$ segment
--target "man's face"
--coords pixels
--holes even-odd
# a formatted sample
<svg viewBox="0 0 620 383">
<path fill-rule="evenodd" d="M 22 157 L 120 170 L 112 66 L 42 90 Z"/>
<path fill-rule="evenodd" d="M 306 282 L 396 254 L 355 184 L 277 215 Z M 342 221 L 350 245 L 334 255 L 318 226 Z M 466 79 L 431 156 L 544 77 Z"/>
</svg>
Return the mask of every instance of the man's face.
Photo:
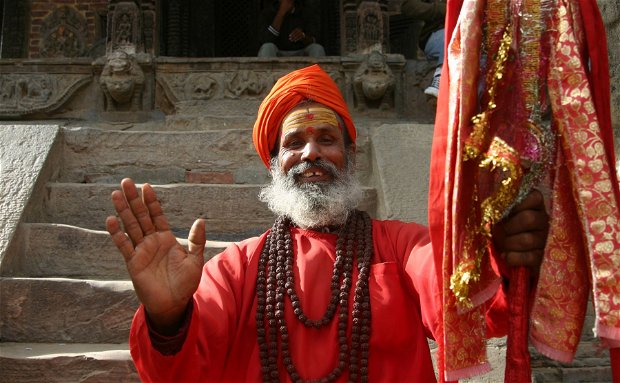
<svg viewBox="0 0 620 383">
<path fill-rule="evenodd" d="M 309 103 L 295 108 L 285 117 L 279 139 L 279 150 L 278 157 L 271 160 L 272 182 L 261 190 L 259 198 L 268 204 L 269 209 L 278 215 L 288 216 L 298 226 L 304 228 L 316 228 L 341 225 L 345 223 L 349 213 L 357 207 L 362 197 L 362 189 L 354 176 L 355 145 L 349 143 L 345 151 L 345 136 L 334 111 L 320 104 Z"/>
<path fill-rule="evenodd" d="M 302 163 L 310 164 L 320 159 L 331 163 L 339 170 L 344 170 L 346 157 L 343 131 L 333 110 L 317 103 L 311 103 L 298 106 L 292 109 L 283 120 L 279 141 L 278 163 L 282 171 L 287 175 L 291 168 Z M 309 182 L 315 183 L 333 181 L 333 174 L 318 166 L 310 165 L 301 174 L 295 176 L 297 184 Z"/>
</svg>

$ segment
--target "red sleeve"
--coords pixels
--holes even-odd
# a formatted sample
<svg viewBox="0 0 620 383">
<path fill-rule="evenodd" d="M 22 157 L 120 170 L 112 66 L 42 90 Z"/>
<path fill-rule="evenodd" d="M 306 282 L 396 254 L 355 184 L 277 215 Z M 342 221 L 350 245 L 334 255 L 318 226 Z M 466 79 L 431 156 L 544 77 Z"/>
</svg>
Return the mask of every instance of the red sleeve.
<svg viewBox="0 0 620 383">
<path fill-rule="evenodd" d="M 186 309 L 183 320 L 179 329 L 176 334 L 169 336 L 161 334 L 155 331 L 148 316 L 145 318 L 152 347 L 161 354 L 167 356 L 174 355 L 180 351 L 187 337 L 189 330 L 190 319 L 192 314 L 194 305 L 192 299 Z"/>
<path fill-rule="evenodd" d="M 204 267 L 200 284 L 193 298 L 191 310 L 188 310 L 187 327 L 172 337 L 159 337 L 149 330 L 144 309 L 141 305 L 133 319 L 129 341 L 131 354 L 142 382 L 217 381 L 222 372 L 228 350 L 236 330 L 238 314 L 242 308 L 244 288 L 248 258 L 255 248 L 256 244 L 242 246 L 233 245 L 207 263 Z"/>
</svg>

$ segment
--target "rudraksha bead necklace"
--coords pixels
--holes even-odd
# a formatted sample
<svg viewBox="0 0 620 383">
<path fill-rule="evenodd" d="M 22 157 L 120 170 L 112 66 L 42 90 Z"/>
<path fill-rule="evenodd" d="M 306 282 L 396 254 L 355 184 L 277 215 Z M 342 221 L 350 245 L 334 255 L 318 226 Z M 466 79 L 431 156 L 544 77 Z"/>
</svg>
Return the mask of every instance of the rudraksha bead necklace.
<svg viewBox="0 0 620 383">
<path fill-rule="evenodd" d="M 332 382 L 342 375 L 345 370 L 349 371 L 349 382 L 368 382 L 368 359 L 370 328 L 370 301 L 368 287 L 370 263 L 373 252 L 372 229 L 370 218 L 366 212 L 352 211 L 344 227 L 339 230 L 336 248 L 336 256 L 331 283 L 331 297 L 323 317 L 319 319 L 310 319 L 304 313 L 295 290 L 294 275 L 294 258 L 291 235 L 291 220 L 286 217 L 278 217 L 266 239 L 259 261 L 256 290 L 257 298 L 256 327 L 264 382 L 279 382 L 278 359 L 280 357 L 292 381 L 296 383 L 323 382 Z M 305 380 L 299 374 L 290 353 L 288 328 L 284 316 L 285 296 L 289 297 L 293 311 L 298 320 L 309 328 L 319 328 L 329 325 L 338 310 L 338 341 L 339 353 L 337 365 L 323 378 L 316 380 Z M 348 303 L 353 280 L 353 264 L 356 256 L 358 272 L 351 315 L 350 342 L 347 336 L 349 322 Z"/>
</svg>

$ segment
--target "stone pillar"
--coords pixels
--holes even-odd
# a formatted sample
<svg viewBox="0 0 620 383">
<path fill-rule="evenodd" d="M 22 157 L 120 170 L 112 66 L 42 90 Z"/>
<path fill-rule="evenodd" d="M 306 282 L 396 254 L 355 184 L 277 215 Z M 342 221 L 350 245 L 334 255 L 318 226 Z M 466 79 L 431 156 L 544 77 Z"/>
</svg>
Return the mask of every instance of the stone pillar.
<svg viewBox="0 0 620 383">
<path fill-rule="evenodd" d="M 341 56 L 345 56 L 356 52 L 357 45 L 357 36 L 358 32 L 357 19 L 357 0 L 342 0 L 341 15 Z"/>
<path fill-rule="evenodd" d="M 141 1 L 141 8 L 143 32 L 143 39 L 145 52 L 151 55 L 158 55 L 159 51 L 157 15 L 157 8 L 154 0 Z"/>
<path fill-rule="evenodd" d="M 602 0 L 597 0 L 604 22 L 607 35 L 608 52 L 609 56 L 611 99 L 611 116 L 615 139 L 615 149 L 617 160 L 616 169 L 620 176 L 620 3 L 616 1 Z"/>
</svg>

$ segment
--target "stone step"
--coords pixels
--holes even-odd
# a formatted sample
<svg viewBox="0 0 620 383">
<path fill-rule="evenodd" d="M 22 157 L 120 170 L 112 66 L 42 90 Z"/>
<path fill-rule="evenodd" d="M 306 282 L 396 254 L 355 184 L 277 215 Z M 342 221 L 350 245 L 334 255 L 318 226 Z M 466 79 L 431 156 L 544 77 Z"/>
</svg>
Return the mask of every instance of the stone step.
<svg viewBox="0 0 620 383">
<path fill-rule="evenodd" d="M 562 368 L 550 367 L 532 368 L 532 383 L 556 383 L 560 382 L 571 383 L 614 383 L 611 366 L 605 366 L 601 367 L 597 366 L 591 367 L 574 367 Z"/>
<path fill-rule="evenodd" d="M 230 130 L 190 132 L 152 132 L 148 131 L 122 132 L 88 128 L 63 129 L 64 137 L 63 160 L 60 182 L 107 183 L 116 183 L 125 177 L 133 177 L 137 182 L 168 183 L 197 182 L 202 183 L 247 183 L 256 184 L 268 182 L 268 172 L 260 160 L 253 147 L 251 135 L 247 130 L 234 129 Z"/>
<path fill-rule="evenodd" d="M 127 341 L 132 318 L 139 304 L 131 283 L 127 281 L 112 281 L 80 280 L 56 278 L 35 279 L 31 278 L 0 278 L 0 328 L 1 338 L 3 342 L 76 343 L 121 343 Z"/>
<path fill-rule="evenodd" d="M 59 176 L 59 182 L 96 183 L 118 183 L 123 177 L 131 177 L 137 182 L 147 182 L 160 184 L 177 183 L 252 184 L 261 184 L 269 182 L 269 174 L 256 153 L 252 141 L 251 131 L 240 129 L 180 132 L 176 131 L 116 131 L 88 128 L 74 128 L 63 128 L 64 141 L 61 170 Z M 357 143 L 357 158 L 358 176 L 363 183 L 368 179 L 370 170 L 369 147 L 368 140 L 364 138 L 365 129 L 360 129 L 360 137 Z"/>
<path fill-rule="evenodd" d="M 577 368 L 610 366 L 610 360 L 609 351 L 601 346 L 599 340 L 589 341 L 583 341 L 583 339 L 578 346 L 573 362 L 568 363 L 564 363 L 548 358 L 537 351 L 534 347 L 530 347 L 531 363 L 532 368 L 552 367 L 563 368 Z"/>
<path fill-rule="evenodd" d="M 205 105 L 189 106 L 184 107 L 180 112 L 166 116 L 165 129 L 173 131 L 201 131 L 216 130 L 239 129 L 245 130 L 246 134 L 250 134 L 255 122 L 258 109 L 258 103 L 254 102 L 250 104 L 237 101 L 230 104 L 223 104 L 228 107 L 220 111 L 211 111 L 211 114 L 206 114 L 203 110 Z M 230 111 L 247 113 L 249 115 L 230 115 Z"/>
<path fill-rule="evenodd" d="M 20 225 L 16 238 L 21 241 L 18 253 L 5 257 L 2 266 L 2 276 L 47 278 L 58 277 L 84 279 L 117 280 L 124 280 L 129 279 L 122 257 L 106 231 L 100 231 L 85 229 L 73 226 L 60 224 L 25 223 Z M 224 250 L 230 243 L 226 242 L 208 240 L 205 249 L 205 261 Z"/>
<path fill-rule="evenodd" d="M 153 185 L 171 226 L 175 230 L 188 230 L 196 218 L 206 219 L 206 230 L 209 238 L 227 241 L 230 235 L 241 236 L 251 236 L 260 234 L 272 226 L 274 217 L 264 204 L 257 199 L 261 185 L 216 185 L 194 184 L 175 184 L 171 185 Z M 105 217 L 115 214 L 110 198 L 111 192 L 119 187 L 117 185 L 103 184 L 48 183 L 44 210 L 44 214 L 29 221 L 61 223 L 96 230 L 105 230 Z M 373 215 L 376 210 L 376 189 L 365 188 L 363 201 L 360 208 Z"/>
<path fill-rule="evenodd" d="M 4 343 L 0 344 L 0 381 L 8 383 L 30 383 L 34 382 L 57 383 L 107 383 L 111 382 L 126 383 L 138 383 L 140 380 L 130 356 L 127 344 L 79 344 L 45 343 Z"/>
</svg>

